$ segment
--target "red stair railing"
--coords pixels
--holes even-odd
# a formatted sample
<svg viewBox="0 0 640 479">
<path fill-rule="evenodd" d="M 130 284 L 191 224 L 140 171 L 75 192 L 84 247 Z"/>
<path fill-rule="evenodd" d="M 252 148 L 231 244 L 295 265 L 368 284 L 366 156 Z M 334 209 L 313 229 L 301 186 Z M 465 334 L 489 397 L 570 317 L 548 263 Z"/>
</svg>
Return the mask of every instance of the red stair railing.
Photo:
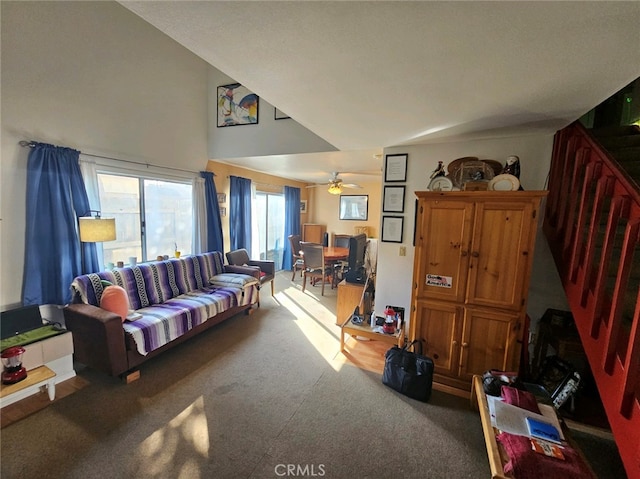
<svg viewBox="0 0 640 479">
<path fill-rule="evenodd" d="M 555 134 L 544 225 L 544 229 L 564 286 L 565 292 L 573 315 L 617 445 L 628 476 L 635 479 L 640 478 L 640 305 L 639 299 L 640 269 L 640 193 L 636 184 L 580 123 L 576 122 Z"/>
</svg>

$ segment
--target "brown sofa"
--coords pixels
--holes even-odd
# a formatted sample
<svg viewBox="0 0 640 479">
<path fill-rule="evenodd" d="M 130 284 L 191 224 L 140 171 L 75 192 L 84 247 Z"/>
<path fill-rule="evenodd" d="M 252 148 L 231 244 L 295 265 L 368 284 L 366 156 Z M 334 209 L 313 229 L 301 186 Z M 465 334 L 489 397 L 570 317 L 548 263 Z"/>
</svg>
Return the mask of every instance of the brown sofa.
<svg viewBox="0 0 640 479">
<path fill-rule="evenodd" d="M 64 308 L 66 326 L 73 334 L 74 358 L 79 362 L 113 376 L 126 376 L 141 364 L 170 348 L 243 311 L 249 311 L 258 301 L 259 272 L 252 268 L 231 267 L 223 264 L 222 254 L 217 252 L 159 261 L 79 276 L 72 283 L 74 302 Z M 120 316 L 99 307 L 101 294 L 106 281 L 123 287 L 127 292 L 130 308 L 140 315 L 137 320 L 123 322 Z"/>
</svg>

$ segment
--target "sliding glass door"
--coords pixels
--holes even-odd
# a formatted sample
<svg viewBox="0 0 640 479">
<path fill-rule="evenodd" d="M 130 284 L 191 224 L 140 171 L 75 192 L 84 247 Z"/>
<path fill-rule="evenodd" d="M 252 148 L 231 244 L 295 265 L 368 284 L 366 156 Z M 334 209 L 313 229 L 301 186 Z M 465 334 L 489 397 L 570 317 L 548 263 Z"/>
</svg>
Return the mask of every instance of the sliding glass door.
<svg viewBox="0 0 640 479">
<path fill-rule="evenodd" d="M 280 194 L 257 192 L 256 197 L 257 232 L 252 233 L 257 236 L 257 241 L 259 245 L 259 259 L 274 260 L 276 270 L 282 269 L 283 252 L 284 244 L 284 196 Z"/>
</svg>

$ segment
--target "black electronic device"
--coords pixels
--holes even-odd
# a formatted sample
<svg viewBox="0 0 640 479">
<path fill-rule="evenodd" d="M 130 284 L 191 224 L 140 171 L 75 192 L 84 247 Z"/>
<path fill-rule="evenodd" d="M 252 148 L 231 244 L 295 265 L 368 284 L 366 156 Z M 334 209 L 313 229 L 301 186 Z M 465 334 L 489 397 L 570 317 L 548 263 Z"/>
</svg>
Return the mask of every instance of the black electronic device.
<svg viewBox="0 0 640 479">
<path fill-rule="evenodd" d="M 5 311 L 0 314 L 0 339 L 7 338 L 43 327 L 43 323 L 39 305 L 30 305 L 28 306 Z"/>
<path fill-rule="evenodd" d="M 367 274 L 364 266 L 365 264 L 365 260 L 366 250 L 368 242 L 365 234 L 360 234 L 349 238 L 348 270 L 345 276 L 346 282 L 353 283 L 364 284 L 366 280 Z"/>
</svg>

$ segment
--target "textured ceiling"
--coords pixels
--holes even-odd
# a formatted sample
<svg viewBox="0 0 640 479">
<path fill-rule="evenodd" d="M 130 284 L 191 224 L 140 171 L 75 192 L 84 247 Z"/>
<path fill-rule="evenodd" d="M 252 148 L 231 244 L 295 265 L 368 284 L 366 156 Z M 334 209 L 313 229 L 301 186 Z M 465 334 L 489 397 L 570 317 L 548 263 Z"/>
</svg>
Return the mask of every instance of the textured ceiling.
<svg viewBox="0 0 640 479">
<path fill-rule="evenodd" d="M 218 69 L 245 86 L 342 151 L 364 150 L 366 158 L 383 147 L 537 133 L 551 133 L 571 122 L 640 75 L 640 2 L 311 2 L 123 1 L 119 2 Z M 343 165 L 340 171 L 363 169 L 361 164 Z"/>
</svg>

